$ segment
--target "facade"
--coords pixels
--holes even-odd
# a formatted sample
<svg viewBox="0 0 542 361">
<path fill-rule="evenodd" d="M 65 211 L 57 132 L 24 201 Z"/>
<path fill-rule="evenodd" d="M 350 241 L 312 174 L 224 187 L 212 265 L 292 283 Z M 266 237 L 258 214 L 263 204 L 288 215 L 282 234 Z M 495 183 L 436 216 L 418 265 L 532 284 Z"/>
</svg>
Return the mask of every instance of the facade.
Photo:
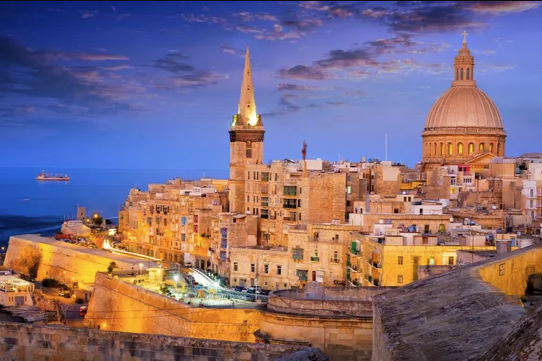
<svg viewBox="0 0 542 361">
<path fill-rule="evenodd" d="M 505 140 L 506 136 L 500 114 L 495 104 L 483 91 L 478 88 L 474 76 L 474 58 L 467 47 L 465 31 L 462 46 L 454 62 L 454 78 L 451 88 L 438 99 L 429 112 L 422 135 L 422 162 L 424 169 L 428 169 L 445 164 L 457 165 L 468 164 L 469 162 L 480 163 L 480 157 L 489 159 L 495 156 L 503 157 L 505 153 Z M 483 164 L 479 168 L 483 169 Z"/>
<path fill-rule="evenodd" d="M 32 296 L 34 291 L 34 284 L 12 276 L 0 276 L 0 306 L 4 307 L 25 305 L 32 306 L 33 304 Z"/>
</svg>

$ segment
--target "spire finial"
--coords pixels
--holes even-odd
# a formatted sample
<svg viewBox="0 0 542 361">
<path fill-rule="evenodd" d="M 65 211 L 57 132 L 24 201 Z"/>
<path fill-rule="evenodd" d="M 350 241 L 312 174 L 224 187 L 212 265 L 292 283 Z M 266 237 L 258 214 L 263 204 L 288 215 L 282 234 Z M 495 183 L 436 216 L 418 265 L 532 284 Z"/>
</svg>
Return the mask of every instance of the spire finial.
<svg viewBox="0 0 542 361">
<path fill-rule="evenodd" d="M 256 111 L 256 106 L 252 78 L 251 66 L 249 49 L 247 44 L 246 51 L 244 68 L 238 113 L 238 118 L 241 118 L 238 124 L 249 125 L 254 126 L 259 124 L 259 118 Z"/>
<path fill-rule="evenodd" d="M 463 37 L 463 43 L 462 41 L 463 48 L 466 48 L 467 46 L 467 37 L 468 33 L 465 31 L 464 30 L 462 34 L 461 34 Z"/>
</svg>

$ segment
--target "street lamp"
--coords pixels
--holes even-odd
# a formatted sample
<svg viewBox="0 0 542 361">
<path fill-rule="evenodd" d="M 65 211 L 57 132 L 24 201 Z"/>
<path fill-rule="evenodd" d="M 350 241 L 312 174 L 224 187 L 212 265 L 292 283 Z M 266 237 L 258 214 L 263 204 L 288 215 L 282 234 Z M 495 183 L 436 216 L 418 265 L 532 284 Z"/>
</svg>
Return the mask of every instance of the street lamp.
<svg viewBox="0 0 542 361">
<path fill-rule="evenodd" d="M 179 279 L 179 275 L 174 275 L 175 285 L 175 289 L 177 292 L 177 283 Z"/>
</svg>

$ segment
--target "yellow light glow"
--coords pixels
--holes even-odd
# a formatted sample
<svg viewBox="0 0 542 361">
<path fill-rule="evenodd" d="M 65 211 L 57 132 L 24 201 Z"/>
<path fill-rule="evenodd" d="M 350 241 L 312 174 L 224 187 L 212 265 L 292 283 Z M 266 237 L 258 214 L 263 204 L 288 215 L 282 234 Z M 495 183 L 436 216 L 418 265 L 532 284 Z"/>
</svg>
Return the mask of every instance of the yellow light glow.
<svg viewBox="0 0 542 361">
<path fill-rule="evenodd" d="M 255 115 L 251 115 L 249 119 L 249 123 L 251 126 L 255 126 L 257 123 L 257 116 Z"/>
</svg>

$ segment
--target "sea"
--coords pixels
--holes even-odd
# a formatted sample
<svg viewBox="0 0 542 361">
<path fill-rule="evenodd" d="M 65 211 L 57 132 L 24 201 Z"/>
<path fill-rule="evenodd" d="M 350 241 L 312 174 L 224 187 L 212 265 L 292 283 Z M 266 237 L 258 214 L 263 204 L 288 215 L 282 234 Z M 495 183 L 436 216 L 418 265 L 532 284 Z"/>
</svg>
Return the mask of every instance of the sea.
<svg viewBox="0 0 542 361">
<path fill-rule="evenodd" d="M 102 217 L 116 222 L 120 207 L 128 196 L 130 189 L 135 187 L 146 191 L 149 183 L 165 183 L 168 179 L 180 178 L 188 180 L 198 179 L 203 177 L 227 179 L 228 170 L 160 170 L 106 169 L 45 169 L 45 172 L 55 174 L 67 174 L 71 177 L 69 182 L 37 181 L 36 177 L 44 169 L 26 168 L 0 168 L 0 247 L 7 247 L 7 243 L 11 235 L 25 234 L 40 234 L 44 236 L 51 236 L 59 231 L 64 220 L 75 217 L 79 206 L 85 206 L 88 214 L 99 213 Z"/>
</svg>

